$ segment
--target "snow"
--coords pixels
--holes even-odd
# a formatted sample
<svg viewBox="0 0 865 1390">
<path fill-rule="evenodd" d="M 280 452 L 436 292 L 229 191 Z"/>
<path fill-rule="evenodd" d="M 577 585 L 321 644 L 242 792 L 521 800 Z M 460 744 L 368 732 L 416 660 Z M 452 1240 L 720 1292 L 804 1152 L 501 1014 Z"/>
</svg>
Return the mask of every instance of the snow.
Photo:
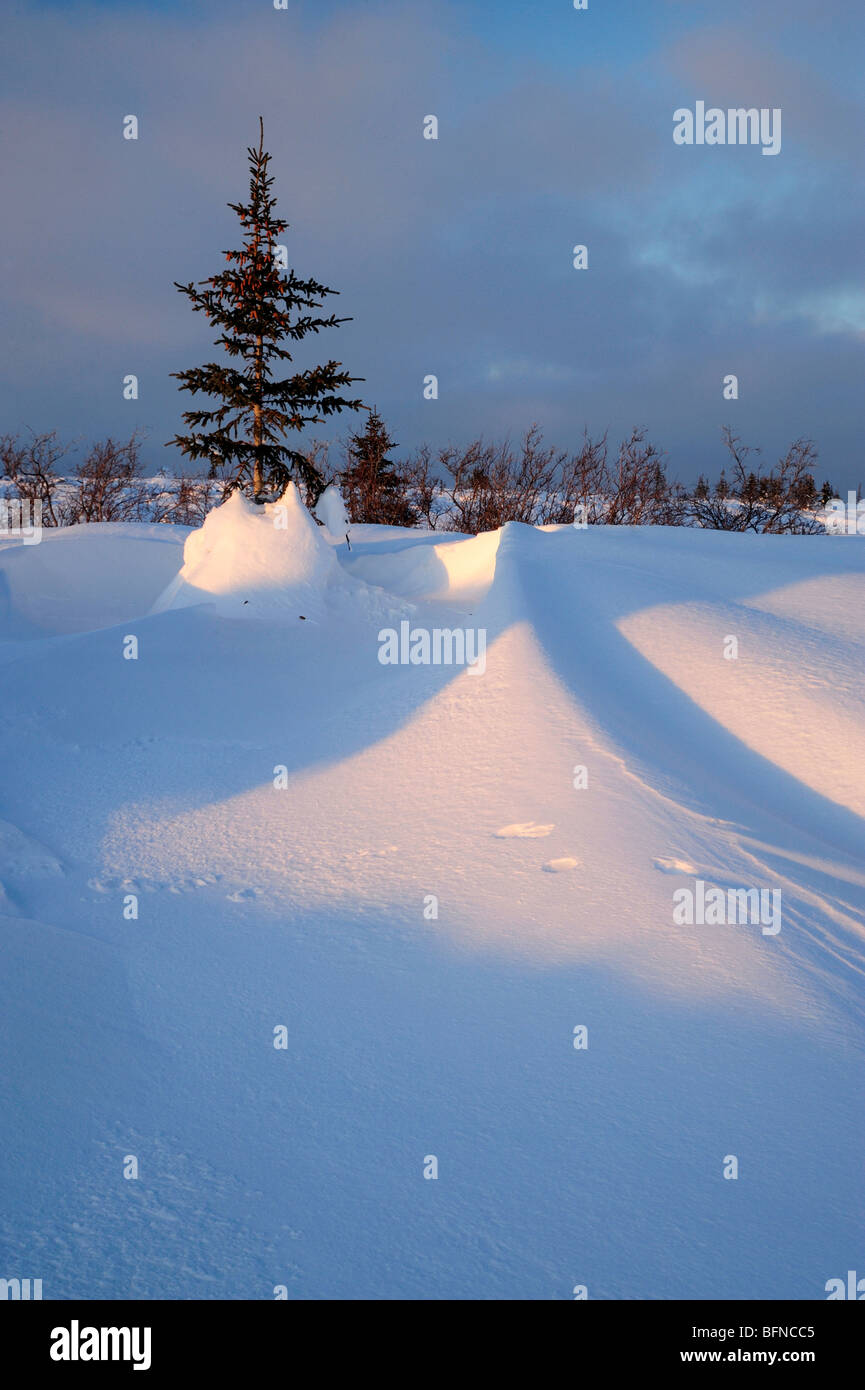
<svg viewBox="0 0 865 1390">
<path fill-rule="evenodd" d="M 333 552 L 301 500 L 296 486 L 292 481 L 278 502 L 259 506 L 245 499 L 238 491 L 208 514 L 201 528 L 190 533 L 184 546 L 183 567 L 154 604 L 154 613 L 211 601 L 219 615 L 231 617 L 306 619 L 305 609 L 319 613 L 329 594 L 344 594 L 357 587 L 344 575 Z"/>
<path fill-rule="evenodd" d="M 331 484 L 325 489 L 320 498 L 315 509 L 316 516 L 322 523 L 330 537 L 336 541 L 343 542 L 350 531 L 350 522 L 345 504 L 337 484 Z"/>
<path fill-rule="evenodd" d="M 425 533 L 425 546 L 410 545 L 394 554 L 391 547 L 376 546 L 372 553 L 364 553 L 364 548 L 356 549 L 353 557 L 345 561 L 354 575 L 408 598 L 459 599 L 465 602 L 478 601 L 486 595 L 494 579 L 500 532 L 496 531 L 468 538 Z"/>
<path fill-rule="evenodd" d="M 43 533 L 43 543 L 29 546 L 0 541 L 0 637 L 26 637 L 87 631 L 123 621 L 126 615 L 147 612 L 156 591 L 169 583 L 177 574 L 180 553 L 189 528 L 164 524 L 114 523 L 97 525 L 78 525 Z"/>
<path fill-rule="evenodd" d="M 7 1272 L 43 1278 L 45 1297 L 268 1298 L 283 1284 L 292 1298 L 569 1299 L 580 1282 L 593 1298 L 817 1298 L 861 1256 L 864 879 L 861 777 L 865 720 L 865 549 L 856 537 L 764 537 L 662 528 L 507 528 L 474 539 L 355 525 L 351 550 L 331 545 L 290 489 L 281 516 L 233 497 L 199 529 L 82 526 L 0 550 L 2 720 L 0 1033 L 13 1065 L 3 1068 L 0 1243 Z M 444 666 L 382 666 L 378 631 L 406 616 L 418 627 L 487 629 L 484 675 Z M 672 893 L 696 883 L 782 890 L 782 928 L 675 925 Z M 722 1179 L 726 1155 L 739 1156 L 739 1180 Z M 140 1178 L 123 1180 L 125 1156 L 138 1156 Z M 423 1179 L 426 1155 L 438 1157 L 439 1179 Z M 138 637 L 138 660 L 122 655 L 129 634 Z"/>
</svg>

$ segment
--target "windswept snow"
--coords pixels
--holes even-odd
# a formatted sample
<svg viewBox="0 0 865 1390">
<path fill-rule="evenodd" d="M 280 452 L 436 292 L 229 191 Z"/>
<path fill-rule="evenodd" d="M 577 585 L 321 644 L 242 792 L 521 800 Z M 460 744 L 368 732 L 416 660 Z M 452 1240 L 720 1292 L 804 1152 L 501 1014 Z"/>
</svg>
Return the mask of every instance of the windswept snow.
<svg viewBox="0 0 865 1390">
<path fill-rule="evenodd" d="M 344 500 L 336 484 L 331 484 L 324 490 L 315 508 L 316 517 L 323 525 L 328 536 L 336 542 L 344 542 L 350 529 L 350 523 Z"/>
<path fill-rule="evenodd" d="M 0 1091 L 8 1138 L 0 1154 L 4 1264 L 44 1281 L 45 1297 L 271 1297 L 279 1284 L 293 1297 L 569 1298 L 578 1283 L 594 1298 L 825 1298 L 824 1284 L 861 1260 L 865 901 L 861 731 L 865 724 L 865 549 L 856 537 L 774 538 L 651 528 L 508 528 L 474 539 L 353 526 L 351 548 L 331 545 L 290 491 L 284 519 L 234 498 L 179 546 L 177 529 L 83 527 L 0 553 L 3 790 L 0 794 L 0 920 L 5 958 L 0 1019 L 7 1056 Z M 405 617 L 418 629 L 485 628 L 487 669 L 379 663 L 379 631 Z M 782 892 L 782 931 L 770 937 L 757 924 L 677 925 L 673 895 L 696 886 Z M 739 1179 L 722 1178 L 727 1155 L 739 1157 Z M 126 1156 L 139 1159 L 139 1179 L 123 1180 Z M 426 1156 L 437 1156 L 439 1178 L 424 1180 Z M 138 637 L 138 659 L 123 658 L 128 635 Z"/>
<path fill-rule="evenodd" d="M 209 513 L 202 527 L 189 534 L 184 547 L 183 567 L 154 604 L 154 613 L 212 601 L 220 616 L 298 620 L 320 615 L 329 601 L 365 598 L 367 590 L 344 573 L 332 549 L 301 501 L 296 485 L 291 482 L 279 502 L 258 507 L 237 493 Z"/>
<path fill-rule="evenodd" d="M 121 622 L 125 617 L 146 612 L 158 592 L 176 577 L 188 528 L 164 524 L 108 523 L 97 525 L 78 525 L 43 533 L 43 544 L 25 546 L 0 540 L 0 640 L 84 632 Z"/>
<path fill-rule="evenodd" d="M 429 543 L 400 546 L 379 543 L 369 552 L 362 546 L 356 548 L 352 558 L 345 561 L 351 572 L 366 581 L 408 598 L 442 599 L 460 607 L 470 606 L 485 597 L 494 579 L 500 532 L 496 531 L 469 538 L 446 537 L 428 533 L 424 539 Z M 387 528 L 363 528 L 382 531 Z"/>
</svg>

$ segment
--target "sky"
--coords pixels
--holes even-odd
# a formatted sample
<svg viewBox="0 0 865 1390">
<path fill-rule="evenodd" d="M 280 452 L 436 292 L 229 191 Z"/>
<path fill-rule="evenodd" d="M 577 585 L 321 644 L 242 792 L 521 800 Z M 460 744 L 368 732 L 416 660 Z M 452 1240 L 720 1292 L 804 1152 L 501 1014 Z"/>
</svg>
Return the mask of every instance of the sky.
<svg viewBox="0 0 865 1390">
<path fill-rule="evenodd" d="M 333 356 L 364 381 L 359 391 L 385 418 L 401 452 L 519 434 L 535 421 L 559 448 L 577 448 L 585 428 L 617 439 L 638 424 L 668 453 L 670 472 L 687 483 L 722 466 L 721 426 L 730 425 L 770 463 L 798 436 L 812 437 L 836 491 L 864 482 L 865 282 L 862 277 L 865 10 L 853 0 L 592 0 L 579 12 L 570 0 L 381 0 L 289 0 L 285 11 L 268 0 L 27 0 L 0 0 L 0 289 L 4 347 L 0 377 L 0 432 L 53 429 L 80 442 L 145 430 L 148 468 L 183 466 L 170 441 L 190 403 L 170 374 L 216 357 L 206 323 L 172 285 L 219 271 L 224 249 L 238 245 L 237 223 L 225 204 L 247 195 L 246 152 L 262 115 L 291 266 L 341 291 L 330 304 L 353 321 L 298 346 L 298 370 Z M 721 108 L 781 108 L 782 151 L 765 157 L 759 146 L 675 144 L 673 112 L 700 102 Z M 346 414 L 304 436 L 344 438 L 360 421 Z M 139 139 L 123 139 L 124 116 L 138 117 Z M 439 119 L 438 140 L 422 138 L 426 115 Z M 574 246 L 588 247 L 588 268 L 574 269 Z M 124 400 L 123 380 L 138 377 L 138 399 Z M 738 400 L 723 399 L 728 374 L 738 377 Z M 428 375 L 438 379 L 438 399 L 423 398 Z"/>
</svg>

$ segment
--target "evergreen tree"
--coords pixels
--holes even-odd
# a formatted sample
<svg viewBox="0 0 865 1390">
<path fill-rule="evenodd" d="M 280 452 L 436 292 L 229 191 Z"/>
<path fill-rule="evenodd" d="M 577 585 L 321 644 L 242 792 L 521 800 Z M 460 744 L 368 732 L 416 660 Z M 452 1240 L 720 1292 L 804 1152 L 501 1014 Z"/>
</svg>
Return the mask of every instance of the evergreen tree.
<svg viewBox="0 0 865 1390">
<path fill-rule="evenodd" d="M 654 501 L 659 502 L 663 500 L 667 495 L 669 487 L 662 463 L 659 459 L 655 464 L 652 475 L 651 492 L 651 496 Z"/>
<path fill-rule="evenodd" d="M 813 474 L 805 472 L 802 477 L 796 482 L 793 488 L 792 500 L 796 506 L 805 509 L 812 509 L 818 501 L 818 493 Z"/>
<path fill-rule="evenodd" d="M 222 331 L 215 341 L 232 358 L 242 358 L 242 369 L 216 362 L 175 374 L 183 390 L 220 398 L 217 408 L 183 412 L 190 433 L 171 440 L 193 459 L 208 459 L 211 478 L 228 471 L 228 492 L 243 487 L 259 502 L 268 487 L 280 493 L 293 476 L 312 486 L 318 483 L 313 463 L 302 453 L 279 442 L 288 430 L 298 431 L 344 409 L 358 410 L 363 403 L 339 393 L 356 381 L 334 360 L 279 380 L 273 380 L 273 365 L 294 360 L 284 344 L 349 320 L 316 316 L 324 297 L 338 293 L 312 279 L 300 280 L 293 269 L 286 274 L 275 264 L 276 242 L 289 223 L 274 215 L 273 179 L 267 170 L 270 158 L 263 145 L 263 122 L 260 117 L 259 149 L 248 148 L 250 183 L 249 203 L 228 203 L 239 219 L 243 233 L 242 249 L 224 252 L 227 269 L 205 280 L 176 287 Z"/>
<path fill-rule="evenodd" d="M 364 432 L 351 435 L 347 446 L 348 464 L 340 479 L 353 522 L 410 526 L 416 522 L 416 515 L 406 495 L 406 485 L 395 463 L 387 454 L 396 446 L 377 410 L 372 408 Z"/>
</svg>

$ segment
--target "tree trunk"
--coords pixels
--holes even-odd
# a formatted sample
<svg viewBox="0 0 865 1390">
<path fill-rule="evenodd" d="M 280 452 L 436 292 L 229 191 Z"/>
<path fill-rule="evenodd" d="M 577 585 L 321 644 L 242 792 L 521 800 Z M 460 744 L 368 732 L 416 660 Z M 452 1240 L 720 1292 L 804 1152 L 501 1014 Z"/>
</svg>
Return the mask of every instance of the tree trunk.
<svg viewBox="0 0 865 1390">
<path fill-rule="evenodd" d="M 262 440 L 261 401 L 262 367 L 261 357 L 262 353 L 263 340 L 260 335 L 257 339 L 256 362 L 256 399 L 254 405 L 254 441 L 255 454 L 253 472 L 253 498 L 256 503 L 262 504 L 264 500 L 262 495 L 264 484 L 260 453 Z"/>
</svg>

